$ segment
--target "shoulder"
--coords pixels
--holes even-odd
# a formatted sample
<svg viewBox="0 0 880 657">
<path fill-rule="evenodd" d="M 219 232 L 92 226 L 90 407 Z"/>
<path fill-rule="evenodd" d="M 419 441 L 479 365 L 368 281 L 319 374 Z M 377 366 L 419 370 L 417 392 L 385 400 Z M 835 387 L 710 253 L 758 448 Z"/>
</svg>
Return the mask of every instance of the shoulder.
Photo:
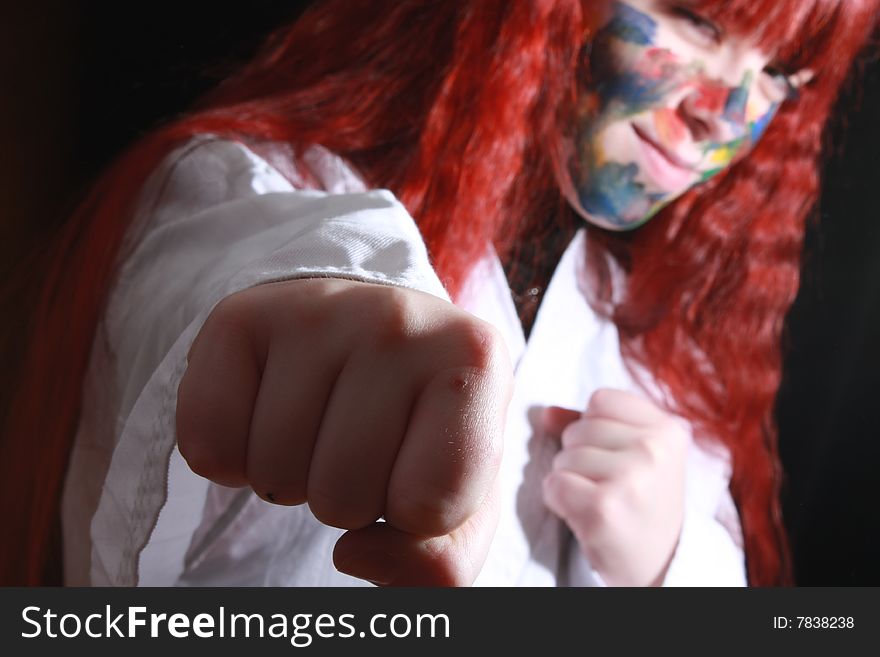
<svg viewBox="0 0 880 657">
<path fill-rule="evenodd" d="M 249 197 L 272 193 L 311 190 L 333 193 L 365 192 L 366 186 L 361 178 L 346 161 L 321 146 L 310 146 L 298 156 L 289 144 L 264 141 L 247 142 L 222 138 L 209 134 L 201 134 L 180 145 L 163 158 L 145 184 L 138 205 L 139 213 L 153 217 L 189 215 L 214 206 Z"/>
</svg>

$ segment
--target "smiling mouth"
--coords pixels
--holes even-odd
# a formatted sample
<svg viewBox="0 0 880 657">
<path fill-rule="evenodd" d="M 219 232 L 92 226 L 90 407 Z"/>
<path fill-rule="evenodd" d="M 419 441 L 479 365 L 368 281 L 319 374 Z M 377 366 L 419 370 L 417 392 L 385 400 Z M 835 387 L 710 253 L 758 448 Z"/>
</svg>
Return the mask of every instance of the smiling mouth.
<svg viewBox="0 0 880 657">
<path fill-rule="evenodd" d="M 635 125 L 631 124 L 632 129 L 638 138 L 642 146 L 646 171 L 655 182 L 667 191 L 675 191 L 692 184 L 695 173 L 695 168 L 684 162 L 672 152 L 662 146 L 655 140 Z"/>
<path fill-rule="evenodd" d="M 632 128 L 638 137 L 654 149 L 673 166 L 680 169 L 692 172 L 695 168 L 658 143 L 658 142 L 633 123 Z"/>
</svg>

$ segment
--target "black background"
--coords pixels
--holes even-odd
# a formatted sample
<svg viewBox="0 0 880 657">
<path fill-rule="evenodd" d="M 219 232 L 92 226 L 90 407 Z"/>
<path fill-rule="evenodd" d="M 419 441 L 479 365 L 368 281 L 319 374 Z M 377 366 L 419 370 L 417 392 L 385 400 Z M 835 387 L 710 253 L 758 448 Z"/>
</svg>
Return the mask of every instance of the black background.
<svg viewBox="0 0 880 657">
<path fill-rule="evenodd" d="M 20 255 L 45 239 L 97 173 L 126 144 L 162 120 L 173 116 L 253 52 L 267 31 L 296 16 L 308 2 L 252 1 L 224 6 L 214 3 L 83 3 L 37 0 L 0 8 L 0 242 L 0 273 L 5 277 L 22 262 Z M 802 289 L 788 323 L 785 375 L 778 404 L 782 454 L 788 474 L 784 495 L 786 519 L 791 532 L 798 584 L 880 585 L 880 519 L 875 471 L 880 467 L 880 432 L 877 428 L 880 390 L 880 172 L 880 65 L 868 59 L 862 84 L 841 99 L 838 124 L 833 136 L 820 223 L 809 230 Z M 14 299 L 5 301 L 1 390 L 5 395 L 14 383 L 9 377 L 24 335 Z"/>
</svg>

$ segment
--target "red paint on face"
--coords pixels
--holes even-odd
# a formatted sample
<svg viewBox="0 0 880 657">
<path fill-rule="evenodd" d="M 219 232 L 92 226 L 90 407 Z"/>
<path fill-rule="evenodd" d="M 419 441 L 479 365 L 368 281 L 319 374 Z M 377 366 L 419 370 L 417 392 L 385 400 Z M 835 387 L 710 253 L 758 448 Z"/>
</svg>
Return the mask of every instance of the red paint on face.
<svg viewBox="0 0 880 657">
<path fill-rule="evenodd" d="M 693 99 L 693 108 L 714 114 L 723 111 L 727 102 L 730 92 L 731 91 L 722 85 L 713 84 L 705 82 L 701 82 L 695 88 L 695 93 Z"/>
<path fill-rule="evenodd" d="M 652 47 L 645 50 L 637 65 L 638 74 L 650 80 L 654 80 L 680 78 L 682 73 L 680 64 L 677 57 L 667 49 L 663 48 Z"/>
<path fill-rule="evenodd" d="M 687 127 L 678 115 L 675 109 L 665 108 L 661 108 L 654 111 L 654 121 L 657 137 L 661 143 L 668 147 L 674 147 L 685 140 L 687 137 Z"/>
</svg>

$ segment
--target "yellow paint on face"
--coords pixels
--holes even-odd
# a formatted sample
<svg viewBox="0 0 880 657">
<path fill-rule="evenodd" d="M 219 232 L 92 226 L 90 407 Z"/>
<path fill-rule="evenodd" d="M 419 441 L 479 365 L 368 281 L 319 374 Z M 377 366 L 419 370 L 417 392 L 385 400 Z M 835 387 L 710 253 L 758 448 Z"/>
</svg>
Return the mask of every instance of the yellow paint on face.
<svg viewBox="0 0 880 657">
<path fill-rule="evenodd" d="M 765 108 L 759 107 L 759 105 L 754 98 L 751 98 L 746 107 L 746 116 L 745 116 L 747 125 L 750 125 L 759 121 L 767 110 Z"/>
<path fill-rule="evenodd" d="M 739 144 L 725 144 L 713 149 L 709 152 L 708 163 L 712 168 L 724 167 L 731 163 L 739 150 Z"/>
<path fill-rule="evenodd" d="M 592 145 L 594 161 L 596 166 L 601 166 L 608 162 L 608 159 L 605 147 L 601 139 L 596 139 Z"/>
</svg>

